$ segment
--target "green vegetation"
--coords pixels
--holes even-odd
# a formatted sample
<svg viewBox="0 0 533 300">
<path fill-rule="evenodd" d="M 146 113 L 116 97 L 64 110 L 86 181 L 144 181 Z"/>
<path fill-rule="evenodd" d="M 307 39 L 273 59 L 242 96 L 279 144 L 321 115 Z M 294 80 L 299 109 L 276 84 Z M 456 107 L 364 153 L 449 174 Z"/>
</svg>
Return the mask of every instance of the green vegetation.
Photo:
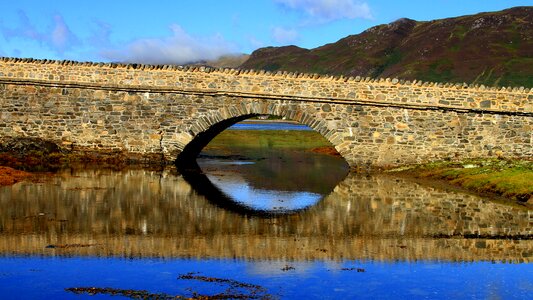
<svg viewBox="0 0 533 300">
<path fill-rule="evenodd" d="M 265 65 L 264 65 L 262 69 L 264 69 L 266 71 L 276 71 L 280 69 L 281 67 L 281 65 L 277 63 L 273 63 Z"/>
<path fill-rule="evenodd" d="M 473 82 L 475 84 L 484 84 L 489 86 L 491 85 L 486 83 L 490 82 L 492 82 L 495 80 L 491 79 L 494 69 L 495 68 L 491 68 L 487 73 L 487 68 L 483 68 L 485 69 L 477 76 Z"/>
<path fill-rule="evenodd" d="M 519 57 L 507 60 L 499 69 L 498 75 L 495 75 L 495 67 L 488 70 L 485 68 L 475 79 L 472 83 L 483 84 L 487 86 L 515 86 L 519 87 L 521 86 L 528 87 L 533 86 L 533 76 L 528 76 L 529 72 L 533 69 L 533 58 Z"/>
<path fill-rule="evenodd" d="M 390 172 L 396 172 L 412 174 L 419 178 L 427 178 L 445 180 L 451 184 L 455 185 L 480 193 L 493 193 L 518 202 L 523 203 L 533 204 L 533 161 L 510 160 L 498 159 L 479 159 L 459 162 L 438 162 L 393 170 Z"/>
<path fill-rule="evenodd" d="M 500 81 L 500 84 L 507 86 L 516 86 L 533 87 L 533 76 L 528 76 L 529 72 L 533 69 L 533 57 L 524 57 L 522 58 L 515 58 L 511 59 L 505 63 L 505 72 Z"/>
<path fill-rule="evenodd" d="M 385 55 L 385 59 L 382 65 L 379 65 L 373 73 L 372 75 L 373 77 L 377 77 L 390 67 L 400 62 L 401 61 L 403 56 L 399 49 L 390 49 L 388 51 L 387 49 L 387 54 Z"/>
<path fill-rule="evenodd" d="M 420 73 L 419 78 L 423 80 L 434 82 L 453 82 L 454 77 L 452 73 L 453 67 L 453 62 L 447 58 L 443 58 L 436 61 L 430 65 L 428 70 L 424 73 Z"/>
<path fill-rule="evenodd" d="M 300 131 L 288 130 L 284 131 L 272 130 L 226 130 L 213 139 L 203 151 L 214 151 L 227 148 L 272 149 L 293 149 L 304 150 L 327 146 L 332 146 L 329 142 L 317 132 L 313 131 Z"/>
<path fill-rule="evenodd" d="M 450 46 L 450 51 L 455 52 L 459 52 L 461 48 L 461 45 L 458 43 L 454 44 Z"/>
<path fill-rule="evenodd" d="M 450 39 L 457 38 L 462 41 L 465 37 L 468 31 L 466 27 L 462 25 L 459 25 L 455 27 L 450 36 Z"/>
</svg>

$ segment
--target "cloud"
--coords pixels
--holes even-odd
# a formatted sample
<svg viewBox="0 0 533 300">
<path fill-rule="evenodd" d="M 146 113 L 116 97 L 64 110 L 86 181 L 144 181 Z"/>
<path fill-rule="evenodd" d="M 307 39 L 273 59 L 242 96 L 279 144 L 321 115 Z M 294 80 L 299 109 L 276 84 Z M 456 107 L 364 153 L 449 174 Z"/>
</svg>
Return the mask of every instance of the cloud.
<svg viewBox="0 0 533 300">
<path fill-rule="evenodd" d="M 323 22 L 329 22 L 341 19 L 357 19 L 355 18 L 371 19 L 372 17 L 371 11 L 369 6 L 366 2 L 362 2 L 357 0 L 273 0 L 283 7 L 290 10 L 298 11 L 314 21 Z"/>
<path fill-rule="evenodd" d="M 99 47 L 101 48 L 108 47 L 112 44 L 111 43 L 110 37 L 112 32 L 112 26 L 108 23 L 99 20 L 95 20 L 93 21 L 96 26 L 96 28 L 92 33 L 88 40 L 90 44 L 94 47 Z"/>
<path fill-rule="evenodd" d="M 164 38 L 149 38 L 137 39 L 125 46 L 117 49 L 107 49 L 100 51 L 100 56 L 105 59 L 120 62 L 155 64 L 183 64 L 207 60 L 217 59 L 221 56 L 236 53 L 236 47 L 227 41 L 220 35 L 209 37 L 195 37 L 190 35 L 186 32 L 178 25 L 174 24 L 170 26 L 171 36 Z"/>
<path fill-rule="evenodd" d="M 70 29 L 65 22 L 61 15 L 54 15 L 54 21 L 55 25 L 50 35 L 45 35 L 45 41 L 52 45 L 52 47 L 56 52 L 62 53 L 76 45 L 80 45 L 80 41 L 74 33 Z"/>
<path fill-rule="evenodd" d="M 19 37 L 22 38 L 27 38 L 32 40 L 36 40 L 40 42 L 45 38 L 39 33 L 31 23 L 24 11 L 20 10 L 17 12 L 19 19 L 19 27 L 15 28 L 10 28 L 6 27 L 2 24 L 1 30 L 4 37 L 8 42 L 10 39 Z"/>
<path fill-rule="evenodd" d="M 11 28 L 6 27 L 2 24 L 0 30 L 7 41 L 14 38 L 19 38 L 32 40 L 46 46 L 57 53 L 61 54 L 75 46 L 81 43 L 77 37 L 70 29 L 61 15 L 55 15 L 53 18 L 53 25 L 49 30 L 41 31 L 37 30 L 23 10 L 18 11 L 19 21 L 19 27 Z"/>
<path fill-rule="evenodd" d="M 288 29 L 281 27 L 274 27 L 272 30 L 271 34 L 272 38 L 276 43 L 285 45 L 294 43 L 295 42 L 299 39 L 299 35 L 297 31 L 293 29 Z"/>
</svg>

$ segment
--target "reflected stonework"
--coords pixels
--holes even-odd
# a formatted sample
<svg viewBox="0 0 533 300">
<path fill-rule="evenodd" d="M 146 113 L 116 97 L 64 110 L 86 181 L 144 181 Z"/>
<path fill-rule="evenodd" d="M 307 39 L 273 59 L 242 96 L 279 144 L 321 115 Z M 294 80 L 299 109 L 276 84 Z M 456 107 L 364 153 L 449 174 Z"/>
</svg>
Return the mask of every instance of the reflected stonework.
<svg viewBox="0 0 533 300">
<path fill-rule="evenodd" d="M 132 169 L 119 171 L 107 170 L 70 169 L 61 172 L 44 183 L 21 183 L 0 189 L 0 251 L 2 255 L 25 254 L 52 255 L 86 255 L 109 256 L 226 258 L 300 260 L 320 259 L 329 260 L 354 259 L 389 260 L 412 260 L 431 259 L 456 261 L 495 260 L 522 262 L 533 262 L 533 212 L 487 201 L 474 196 L 425 187 L 402 179 L 384 176 L 379 177 L 350 174 L 326 197 L 316 205 L 298 213 L 267 218 L 241 214 L 220 207 L 195 191 L 176 170 L 153 171 Z"/>
</svg>

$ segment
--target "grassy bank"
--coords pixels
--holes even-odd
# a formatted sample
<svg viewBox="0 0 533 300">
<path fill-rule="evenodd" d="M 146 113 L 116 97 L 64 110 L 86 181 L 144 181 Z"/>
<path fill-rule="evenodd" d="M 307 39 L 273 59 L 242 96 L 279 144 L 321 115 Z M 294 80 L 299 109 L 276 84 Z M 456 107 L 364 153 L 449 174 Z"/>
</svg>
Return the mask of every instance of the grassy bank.
<svg viewBox="0 0 533 300">
<path fill-rule="evenodd" d="M 477 193 L 486 194 L 494 194 L 519 203 L 525 203 L 530 206 L 533 206 L 533 161 L 519 160 L 491 159 L 478 159 L 456 162 L 437 162 L 426 164 L 406 167 L 390 170 L 391 173 L 404 174 L 418 178 L 442 180 L 448 183 Z"/>
<path fill-rule="evenodd" d="M 277 148 L 281 149 L 285 148 L 302 149 L 309 149 L 331 145 L 329 142 L 318 133 L 314 131 L 306 131 L 288 130 L 284 131 L 274 130 L 226 130 L 213 139 L 207 147 L 219 147 L 226 146 L 231 147 L 264 148 Z"/>
<path fill-rule="evenodd" d="M 279 150 L 287 150 L 310 151 L 334 155 L 336 152 L 332 145 L 322 136 L 318 133 L 314 131 L 305 131 L 287 130 L 283 131 L 275 130 L 226 130 L 213 139 L 204 149 L 203 152 L 210 155 L 222 155 L 229 152 L 236 154 L 250 155 L 252 153 L 260 151 Z"/>
</svg>

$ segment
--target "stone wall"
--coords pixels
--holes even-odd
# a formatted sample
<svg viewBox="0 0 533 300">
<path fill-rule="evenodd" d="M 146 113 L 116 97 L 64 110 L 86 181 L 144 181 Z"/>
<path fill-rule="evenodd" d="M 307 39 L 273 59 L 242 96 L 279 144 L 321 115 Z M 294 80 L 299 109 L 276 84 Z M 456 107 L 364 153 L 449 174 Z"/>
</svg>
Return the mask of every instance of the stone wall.
<svg viewBox="0 0 533 300">
<path fill-rule="evenodd" d="M 158 153 L 170 161 L 189 152 L 192 157 L 214 136 L 234 122 L 260 114 L 278 115 L 308 125 L 322 134 L 334 145 L 352 167 L 368 166 L 383 167 L 454 157 L 459 158 L 493 156 L 532 157 L 533 91 L 526 88 L 489 88 L 482 86 L 473 86 L 399 81 L 395 79 L 381 79 L 332 77 L 313 74 L 275 73 L 195 67 L 129 65 L 7 59 L 0 59 L 0 136 L 21 137 L 38 137 L 58 143 L 62 147 L 75 150 L 93 150 L 146 155 Z"/>
</svg>

